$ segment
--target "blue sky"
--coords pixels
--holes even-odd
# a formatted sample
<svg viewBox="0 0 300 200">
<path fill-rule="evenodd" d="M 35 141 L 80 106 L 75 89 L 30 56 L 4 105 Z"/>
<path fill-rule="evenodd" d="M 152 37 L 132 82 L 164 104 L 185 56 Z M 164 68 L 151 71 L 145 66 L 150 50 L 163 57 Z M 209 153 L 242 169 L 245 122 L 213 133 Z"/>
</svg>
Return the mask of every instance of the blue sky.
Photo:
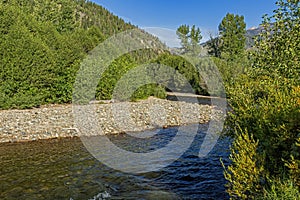
<svg viewBox="0 0 300 200">
<path fill-rule="evenodd" d="M 126 21 L 138 26 L 142 28 L 147 27 L 159 27 L 174 30 L 182 24 L 195 25 L 200 28 L 205 39 L 206 39 L 209 31 L 210 32 L 216 35 L 218 26 L 222 19 L 228 12 L 241 15 L 244 15 L 247 28 L 257 26 L 261 23 L 263 14 L 271 14 L 274 9 L 276 9 L 275 0 L 264 0 L 260 1 L 256 0 L 91 0 L 98 4 L 102 5 L 114 14 L 122 18 Z"/>
</svg>

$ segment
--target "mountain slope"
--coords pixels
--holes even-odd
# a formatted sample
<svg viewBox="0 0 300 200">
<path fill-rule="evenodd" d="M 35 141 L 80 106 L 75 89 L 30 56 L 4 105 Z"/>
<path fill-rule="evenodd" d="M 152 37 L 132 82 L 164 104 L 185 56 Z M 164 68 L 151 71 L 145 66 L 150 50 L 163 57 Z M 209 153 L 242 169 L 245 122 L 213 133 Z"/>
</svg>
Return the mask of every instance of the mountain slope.
<svg viewBox="0 0 300 200">
<path fill-rule="evenodd" d="M 23 108 L 35 106 L 48 103 L 65 103 L 71 101 L 72 93 L 72 86 L 81 61 L 87 54 L 92 49 L 105 39 L 113 34 L 129 29 L 135 28 L 134 26 L 125 22 L 102 7 L 93 3 L 82 0 L 2 0 L 0 4 L 0 108 Z"/>
</svg>

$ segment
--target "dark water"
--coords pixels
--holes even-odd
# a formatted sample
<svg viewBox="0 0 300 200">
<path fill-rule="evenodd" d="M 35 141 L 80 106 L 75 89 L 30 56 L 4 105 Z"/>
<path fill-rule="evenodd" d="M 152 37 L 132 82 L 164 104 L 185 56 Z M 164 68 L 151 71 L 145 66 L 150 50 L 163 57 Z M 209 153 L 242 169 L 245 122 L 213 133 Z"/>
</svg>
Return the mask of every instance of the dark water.
<svg viewBox="0 0 300 200">
<path fill-rule="evenodd" d="M 1 161 L 0 170 L 0 199 L 68 199 L 157 199 L 228 199 L 224 188 L 225 181 L 223 175 L 222 167 L 220 163 L 220 157 L 227 165 L 228 149 L 229 143 L 228 139 L 220 139 L 212 151 L 204 158 L 199 158 L 198 155 L 200 145 L 205 134 L 200 130 L 189 150 L 175 162 L 159 171 L 146 173 L 137 175 L 124 173 L 110 168 L 102 164 L 94 158 L 85 148 L 80 139 L 76 138 L 70 139 L 58 139 L 25 143 L 0 144 L 0 157 Z M 164 145 L 176 134 L 177 127 L 168 129 L 163 129 L 154 137 L 147 142 L 141 139 L 137 140 L 126 135 L 111 136 L 111 141 L 125 149 L 143 152 L 143 145 L 147 149 L 154 149 Z"/>
</svg>

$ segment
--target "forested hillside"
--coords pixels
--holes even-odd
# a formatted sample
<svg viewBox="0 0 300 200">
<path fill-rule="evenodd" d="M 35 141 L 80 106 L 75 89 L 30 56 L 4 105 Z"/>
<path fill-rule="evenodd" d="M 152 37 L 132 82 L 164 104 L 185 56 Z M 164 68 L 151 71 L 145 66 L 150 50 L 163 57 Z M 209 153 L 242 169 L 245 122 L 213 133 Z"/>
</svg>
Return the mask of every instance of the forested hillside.
<svg viewBox="0 0 300 200">
<path fill-rule="evenodd" d="M 28 108 L 50 103 L 70 103 L 72 99 L 73 86 L 77 72 L 82 61 L 92 49 L 109 37 L 125 30 L 137 28 L 125 22 L 102 7 L 94 3 L 82 0 L 3 0 L 0 3 L 0 72 L 0 109 L 15 108 Z M 118 81 L 126 72 L 140 64 L 155 62 L 163 64 L 174 63 L 170 66 L 174 68 L 182 68 L 180 72 L 185 75 L 197 93 L 206 94 L 206 90 L 200 88 L 199 76 L 190 74 L 194 72 L 190 65 L 181 61 L 176 56 L 171 58 L 168 52 L 162 51 L 142 50 L 124 55 L 115 60 L 99 80 L 95 99 L 111 99 L 114 88 Z M 132 96 L 131 100 L 145 98 L 152 95 L 164 98 L 166 87 L 156 84 L 150 84 L 139 88 Z M 160 43 L 158 39 L 145 33 L 153 41 Z M 187 65 L 189 70 L 183 69 Z M 161 53 L 163 58 L 159 58 Z"/>
<path fill-rule="evenodd" d="M 89 51 L 106 38 L 121 31 L 135 27 L 125 22 L 102 7 L 93 3 L 81 0 L 3 0 L 0 3 L 0 69 L 0 108 L 29 107 L 36 106 L 47 103 L 62 103 L 71 101 L 72 91 L 72 85 L 81 61 Z"/>
</svg>

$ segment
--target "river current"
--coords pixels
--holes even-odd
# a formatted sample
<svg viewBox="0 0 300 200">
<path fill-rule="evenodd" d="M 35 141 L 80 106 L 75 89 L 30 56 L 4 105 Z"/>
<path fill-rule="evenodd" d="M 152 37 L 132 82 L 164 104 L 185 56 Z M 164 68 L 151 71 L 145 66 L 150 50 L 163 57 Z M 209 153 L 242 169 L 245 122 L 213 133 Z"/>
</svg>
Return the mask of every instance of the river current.
<svg viewBox="0 0 300 200">
<path fill-rule="evenodd" d="M 21 199 L 27 199 L 31 200 L 38 199 L 64 199 L 68 200 L 87 199 L 183 199 L 227 199 L 229 198 L 225 191 L 225 180 L 223 174 L 223 169 L 220 160 L 221 158 L 227 166 L 230 141 L 226 138 L 219 138 L 218 142 L 210 153 L 205 157 L 199 159 L 198 155 L 202 141 L 205 135 L 205 131 L 198 131 L 193 143 L 187 151 L 177 160 L 168 166 L 157 171 L 140 174 L 130 174 L 115 170 L 103 164 L 92 156 L 86 149 L 82 142 L 79 138 L 73 138 L 57 139 L 20 143 L 10 143 L 0 144 L 0 199 L 4 200 Z M 129 151 L 140 152 L 145 152 L 150 149 L 156 149 L 164 146 L 176 135 L 178 128 L 174 127 L 173 128 L 154 130 L 159 134 L 147 139 L 140 139 L 124 134 L 110 136 L 110 140 L 118 146 Z"/>
</svg>

